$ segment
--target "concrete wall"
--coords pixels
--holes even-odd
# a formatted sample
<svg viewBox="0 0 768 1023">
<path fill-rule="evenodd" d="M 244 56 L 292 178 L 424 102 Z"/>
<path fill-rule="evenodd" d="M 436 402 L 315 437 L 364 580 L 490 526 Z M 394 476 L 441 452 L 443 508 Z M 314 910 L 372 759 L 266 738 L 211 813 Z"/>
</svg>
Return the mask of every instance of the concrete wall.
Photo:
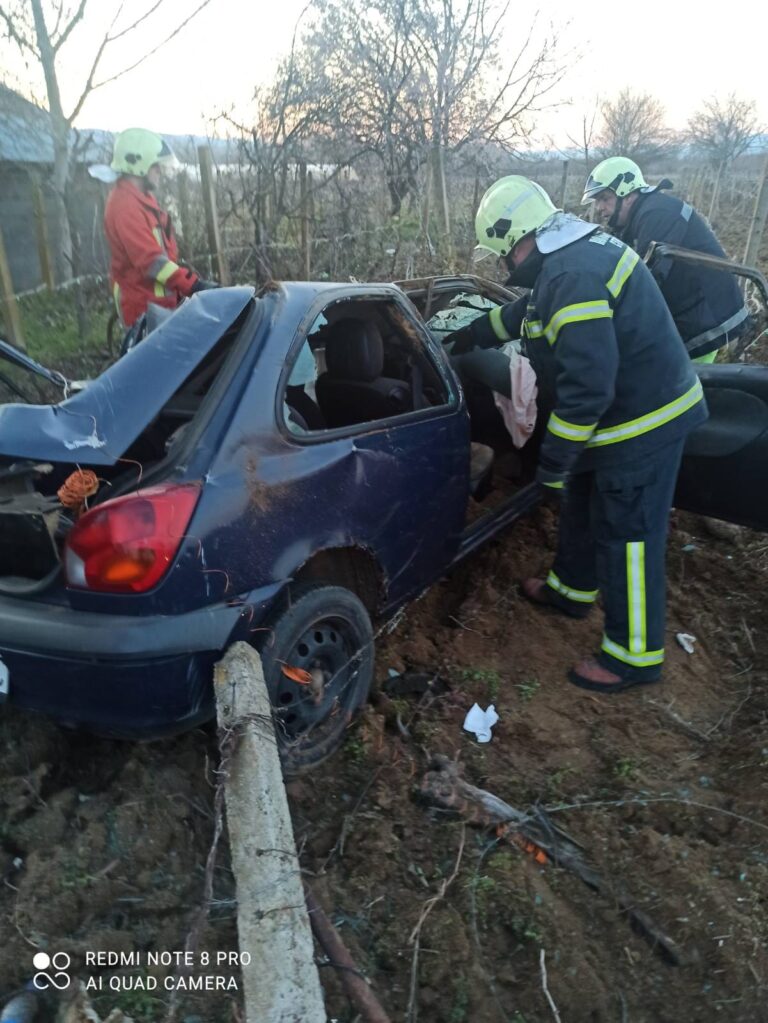
<svg viewBox="0 0 768 1023">
<path fill-rule="evenodd" d="M 72 275 L 55 268 L 60 248 L 55 229 L 51 198 L 45 185 L 46 167 L 37 168 L 24 165 L 0 162 L 0 224 L 8 255 L 15 293 L 31 290 L 43 283 L 39 254 L 30 172 L 39 171 L 42 175 L 51 253 L 57 282 Z M 105 273 L 108 265 L 108 254 L 102 226 L 105 187 L 87 176 L 85 168 L 79 167 L 75 171 L 74 192 L 74 226 L 80 238 L 83 265 L 81 269 L 82 274 Z"/>
</svg>

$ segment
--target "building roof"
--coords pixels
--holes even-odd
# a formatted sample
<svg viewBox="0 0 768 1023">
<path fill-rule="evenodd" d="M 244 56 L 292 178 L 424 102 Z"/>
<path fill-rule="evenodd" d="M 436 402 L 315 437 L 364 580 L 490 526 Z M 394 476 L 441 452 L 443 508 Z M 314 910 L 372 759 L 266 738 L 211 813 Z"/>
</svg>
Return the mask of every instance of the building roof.
<svg viewBox="0 0 768 1023">
<path fill-rule="evenodd" d="M 39 165 L 52 165 L 54 156 L 49 112 L 0 82 L 0 163 L 13 163 Z M 163 133 L 162 137 L 167 141 L 182 164 L 197 167 L 197 146 L 206 146 L 211 150 L 215 163 L 220 167 L 229 165 L 238 166 L 240 162 L 238 141 L 231 139 L 213 139 L 200 135 L 173 135 Z M 100 129 L 71 129 L 70 142 L 75 163 L 90 165 L 110 160 L 115 133 Z M 311 172 L 320 177 L 328 176 L 336 166 L 328 164 L 307 167 Z"/>
<path fill-rule="evenodd" d="M 45 165 L 53 164 L 53 147 L 49 112 L 28 100 L 17 92 L 0 83 L 0 162 Z M 86 164 L 109 161 L 115 134 L 101 129 L 73 129 L 70 133 L 70 142 L 76 162 Z M 182 162 L 197 163 L 197 145 L 210 145 L 216 162 L 220 163 L 234 158 L 235 144 L 227 140 L 210 140 L 203 136 L 183 135 L 163 135 Z"/>
<path fill-rule="evenodd" d="M 48 164 L 53 163 L 53 147 L 48 113 L 5 85 L 0 84 L 0 161 L 25 163 Z"/>
</svg>

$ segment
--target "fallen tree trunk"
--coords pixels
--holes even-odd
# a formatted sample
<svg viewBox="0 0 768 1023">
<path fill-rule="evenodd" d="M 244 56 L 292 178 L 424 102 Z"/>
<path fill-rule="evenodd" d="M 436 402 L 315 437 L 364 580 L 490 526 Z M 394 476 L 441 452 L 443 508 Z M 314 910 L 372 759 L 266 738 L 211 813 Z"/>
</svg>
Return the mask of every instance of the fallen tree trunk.
<svg viewBox="0 0 768 1023">
<path fill-rule="evenodd" d="M 314 958 L 314 949 L 271 713 L 271 708 L 259 656 L 249 645 L 238 641 L 215 667 L 214 685 L 221 738 L 221 770 L 226 776 L 225 796 L 232 865 L 237 887 L 239 953 L 250 953 L 250 964 L 242 966 L 246 1023 L 326 1023 L 323 995 Z"/>
<path fill-rule="evenodd" d="M 420 787 L 420 794 L 428 802 L 454 811 L 466 821 L 482 825 L 507 825 L 514 829 L 510 836 L 513 841 L 518 837 L 545 852 L 556 864 L 576 874 L 587 885 L 616 903 L 636 931 L 648 941 L 664 960 L 673 965 L 683 965 L 687 960 L 685 953 L 647 914 L 635 907 L 635 901 L 621 883 L 608 882 L 587 862 L 579 845 L 563 831 L 554 825 L 543 811 L 537 809 L 532 815 L 516 809 L 490 792 L 471 785 L 461 778 L 457 763 L 442 755 L 435 755 Z"/>
</svg>

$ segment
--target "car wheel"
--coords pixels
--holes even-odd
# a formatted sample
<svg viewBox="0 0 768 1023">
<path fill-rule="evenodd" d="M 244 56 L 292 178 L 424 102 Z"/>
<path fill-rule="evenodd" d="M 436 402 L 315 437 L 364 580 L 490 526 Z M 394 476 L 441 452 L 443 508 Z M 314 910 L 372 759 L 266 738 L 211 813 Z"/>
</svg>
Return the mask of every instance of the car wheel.
<svg viewBox="0 0 768 1023">
<path fill-rule="evenodd" d="M 291 592 L 291 605 L 272 618 L 261 644 L 261 654 L 265 677 L 273 710 L 278 746 L 285 773 L 295 774 L 317 765 L 337 749 L 354 714 L 366 700 L 373 675 L 375 655 L 371 621 L 365 606 L 354 593 L 341 587 L 329 585 L 314 585 Z M 311 678 L 311 682 L 297 681 L 296 677 Z"/>
</svg>

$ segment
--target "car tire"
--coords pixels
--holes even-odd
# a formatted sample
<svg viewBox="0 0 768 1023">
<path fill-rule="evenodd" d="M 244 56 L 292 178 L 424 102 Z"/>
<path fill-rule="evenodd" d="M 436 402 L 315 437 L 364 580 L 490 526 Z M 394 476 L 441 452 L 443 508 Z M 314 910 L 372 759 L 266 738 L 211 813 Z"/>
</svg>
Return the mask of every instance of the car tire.
<svg viewBox="0 0 768 1023">
<path fill-rule="evenodd" d="M 317 766 L 341 745 L 346 731 L 355 714 L 367 699 L 373 675 L 375 659 L 373 630 L 367 609 L 357 596 L 345 588 L 333 585 L 313 584 L 291 590 L 289 605 L 273 616 L 261 634 L 260 651 L 275 724 L 276 735 L 284 773 L 294 775 Z M 313 675 L 313 682 L 309 685 L 292 680 L 283 669 L 289 667 L 298 668 Z"/>
</svg>

